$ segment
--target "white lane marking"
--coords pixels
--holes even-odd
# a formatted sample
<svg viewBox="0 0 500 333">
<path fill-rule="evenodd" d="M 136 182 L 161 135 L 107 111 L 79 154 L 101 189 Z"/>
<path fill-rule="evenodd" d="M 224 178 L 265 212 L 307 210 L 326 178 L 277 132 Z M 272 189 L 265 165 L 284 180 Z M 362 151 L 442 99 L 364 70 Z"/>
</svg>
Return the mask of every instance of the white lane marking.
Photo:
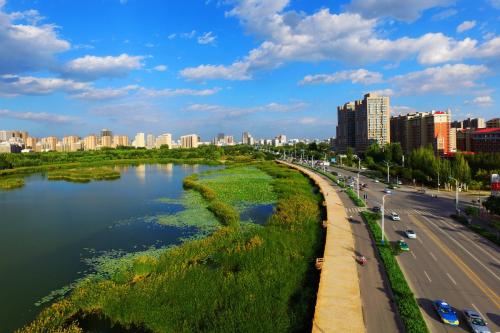
<svg viewBox="0 0 500 333">
<path fill-rule="evenodd" d="M 432 258 L 437 262 L 437 258 L 435 256 L 432 252 L 429 252 Z"/>
<path fill-rule="evenodd" d="M 460 232 L 462 231 L 457 230 L 457 232 L 463 236 L 465 238 L 470 241 L 470 243 L 480 250 L 492 259 L 495 263 L 500 264 L 500 260 L 499 260 L 491 255 L 492 254 L 485 250 L 474 242 L 474 240 L 473 240 L 464 233 Z M 450 224 L 449 222 L 440 217 L 434 216 L 444 223 L 450 225 Z M 457 228 L 461 226 L 462 225 L 459 225 L 451 224 Z"/>
<path fill-rule="evenodd" d="M 500 280 L 500 277 L 497 275 L 490 269 L 480 261 L 471 253 L 466 249 L 458 242 L 453 238 L 450 236 L 445 232 L 429 219 L 427 217 L 423 216 L 421 216 L 425 219 L 441 232 L 444 235 L 452 241 L 471 257 L 484 268 L 490 273 L 498 280 Z"/>
<path fill-rule="evenodd" d="M 417 236 L 417 241 L 420 242 L 423 246 L 423 241 L 419 238 Z"/>
<path fill-rule="evenodd" d="M 446 273 L 446 274 L 452 282 L 456 285 L 457 285 L 456 281 L 453 279 L 449 273 Z"/>
<path fill-rule="evenodd" d="M 485 318 L 484 316 L 476 306 L 475 304 L 471 303 L 472 307 L 480 314 L 482 318 L 486 320 L 486 316 Z"/>
<path fill-rule="evenodd" d="M 412 257 L 413 256 L 415 260 L 417 259 L 416 256 L 412 250 L 411 253 Z"/>
<path fill-rule="evenodd" d="M 432 281 L 427 272 L 424 270 L 424 273 L 429 281 L 429 282 L 433 282 Z"/>
</svg>

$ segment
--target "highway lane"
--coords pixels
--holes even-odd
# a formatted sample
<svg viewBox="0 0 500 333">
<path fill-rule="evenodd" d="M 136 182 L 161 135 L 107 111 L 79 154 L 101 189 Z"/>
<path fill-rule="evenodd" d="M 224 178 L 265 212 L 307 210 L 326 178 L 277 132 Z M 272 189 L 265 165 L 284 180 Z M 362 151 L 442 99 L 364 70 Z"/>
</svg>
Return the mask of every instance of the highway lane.
<svg viewBox="0 0 500 333">
<path fill-rule="evenodd" d="M 402 254 L 398 258 L 423 309 L 423 313 L 433 332 L 469 331 L 464 325 L 457 329 L 440 323 L 431 307 L 430 301 L 437 298 L 444 298 L 460 311 L 466 306 L 474 308 L 484 315 L 493 331 L 500 331 L 500 303 L 498 295 L 500 288 L 500 267 L 499 263 L 500 257 L 498 248 L 447 217 L 454 211 L 454 202 L 452 198 L 436 199 L 407 190 L 395 190 L 394 195 L 386 198 L 386 213 L 390 214 L 392 209 L 401 215 L 402 222 L 393 222 L 386 218 L 386 233 L 391 242 L 404 237 L 402 231 L 409 227 L 417 231 L 418 240 L 408 240 L 412 252 Z M 369 188 L 364 192 L 368 194 L 368 201 L 370 206 L 380 203 L 384 184 L 378 184 L 362 176 L 359 181 L 369 183 Z M 344 170 L 335 170 L 343 174 L 355 175 Z"/>
</svg>

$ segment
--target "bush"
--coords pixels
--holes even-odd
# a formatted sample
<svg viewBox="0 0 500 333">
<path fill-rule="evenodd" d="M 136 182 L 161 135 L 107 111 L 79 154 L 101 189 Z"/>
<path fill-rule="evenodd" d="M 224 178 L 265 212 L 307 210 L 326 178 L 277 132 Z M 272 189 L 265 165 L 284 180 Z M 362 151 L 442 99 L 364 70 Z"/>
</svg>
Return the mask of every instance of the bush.
<svg viewBox="0 0 500 333">
<path fill-rule="evenodd" d="M 388 277 L 395 299 L 399 314 L 408 333 L 425 333 L 429 332 L 420 310 L 417 302 L 410 288 L 407 283 L 405 278 L 394 255 L 390 245 L 387 241 L 383 245 L 377 241 L 377 248 Z M 373 237 L 376 241 L 382 238 L 382 232 L 378 224 L 379 215 L 374 213 L 365 211 L 361 213 Z"/>
</svg>

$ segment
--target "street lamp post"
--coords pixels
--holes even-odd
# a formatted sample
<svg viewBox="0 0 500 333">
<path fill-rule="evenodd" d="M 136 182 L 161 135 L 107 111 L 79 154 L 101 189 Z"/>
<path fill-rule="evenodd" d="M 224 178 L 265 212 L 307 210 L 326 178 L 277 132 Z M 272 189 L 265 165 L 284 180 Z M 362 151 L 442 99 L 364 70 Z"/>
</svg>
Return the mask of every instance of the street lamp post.
<svg viewBox="0 0 500 333">
<path fill-rule="evenodd" d="M 381 244 L 384 245 L 384 231 L 385 213 L 385 197 L 391 194 L 384 194 L 382 198 L 382 206 L 381 211 L 382 215 L 381 226 L 382 231 L 381 240 Z"/>
<path fill-rule="evenodd" d="M 460 214 L 459 207 L 459 201 L 458 184 L 458 180 L 456 178 L 450 177 L 450 179 L 455 181 L 456 188 L 455 192 L 455 205 L 456 211 L 458 215 Z"/>
<path fill-rule="evenodd" d="M 390 183 L 390 176 L 389 172 L 390 164 L 388 161 L 385 161 L 385 162 L 387 166 L 387 183 Z"/>
<path fill-rule="evenodd" d="M 359 199 L 359 189 L 360 191 L 359 184 L 359 179 L 360 173 L 358 170 L 357 175 L 357 195 Z"/>
</svg>

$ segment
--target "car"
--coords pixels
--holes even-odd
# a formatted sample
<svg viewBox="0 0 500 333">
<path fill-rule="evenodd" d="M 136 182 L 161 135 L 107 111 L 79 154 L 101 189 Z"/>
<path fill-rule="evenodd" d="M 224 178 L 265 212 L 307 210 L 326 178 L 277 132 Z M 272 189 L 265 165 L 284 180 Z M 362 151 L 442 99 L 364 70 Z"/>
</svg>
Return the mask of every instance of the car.
<svg viewBox="0 0 500 333">
<path fill-rule="evenodd" d="M 407 238 L 412 239 L 416 239 L 417 237 L 415 231 L 411 230 L 412 229 L 407 229 L 406 231 L 405 229 L 405 234 Z"/>
<path fill-rule="evenodd" d="M 400 216 L 395 212 L 391 212 L 391 219 L 394 221 L 400 221 Z"/>
<path fill-rule="evenodd" d="M 374 179 L 375 184 L 376 183 L 379 183 L 379 180 L 378 179 Z"/>
<path fill-rule="evenodd" d="M 402 185 L 402 181 L 397 181 L 398 186 L 399 185 Z"/>
<path fill-rule="evenodd" d="M 380 206 L 374 206 L 372 209 L 372 211 L 377 213 L 381 211 L 381 210 Z"/>
<path fill-rule="evenodd" d="M 457 314 L 448 303 L 443 300 L 438 299 L 433 302 L 433 306 L 437 313 L 439 317 L 443 322 L 444 323 L 454 326 L 458 326 L 459 322 Z"/>
<path fill-rule="evenodd" d="M 487 326 L 487 324 L 483 319 L 479 313 L 473 310 L 469 309 L 465 309 L 463 312 L 467 323 L 470 327 L 474 333 L 491 333 L 491 331 Z"/>
<path fill-rule="evenodd" d="M 401 251 L 408 251 L 410 250 L 408 244 L 403 240 L 399 240 L 398 242 L 398 246 Z"/>
<path fill-rule="evenodd" d="M 363 183 L 362 185 L 364 188 L 368 188 L 368 184 L 367 183 Z"/>
<path fill-rule="evenodd" d="M 386 188 L 382 191 L 387 194 L 392 194 L 392 193 L 391 189 L 387 188 Z"/>
</svg>

